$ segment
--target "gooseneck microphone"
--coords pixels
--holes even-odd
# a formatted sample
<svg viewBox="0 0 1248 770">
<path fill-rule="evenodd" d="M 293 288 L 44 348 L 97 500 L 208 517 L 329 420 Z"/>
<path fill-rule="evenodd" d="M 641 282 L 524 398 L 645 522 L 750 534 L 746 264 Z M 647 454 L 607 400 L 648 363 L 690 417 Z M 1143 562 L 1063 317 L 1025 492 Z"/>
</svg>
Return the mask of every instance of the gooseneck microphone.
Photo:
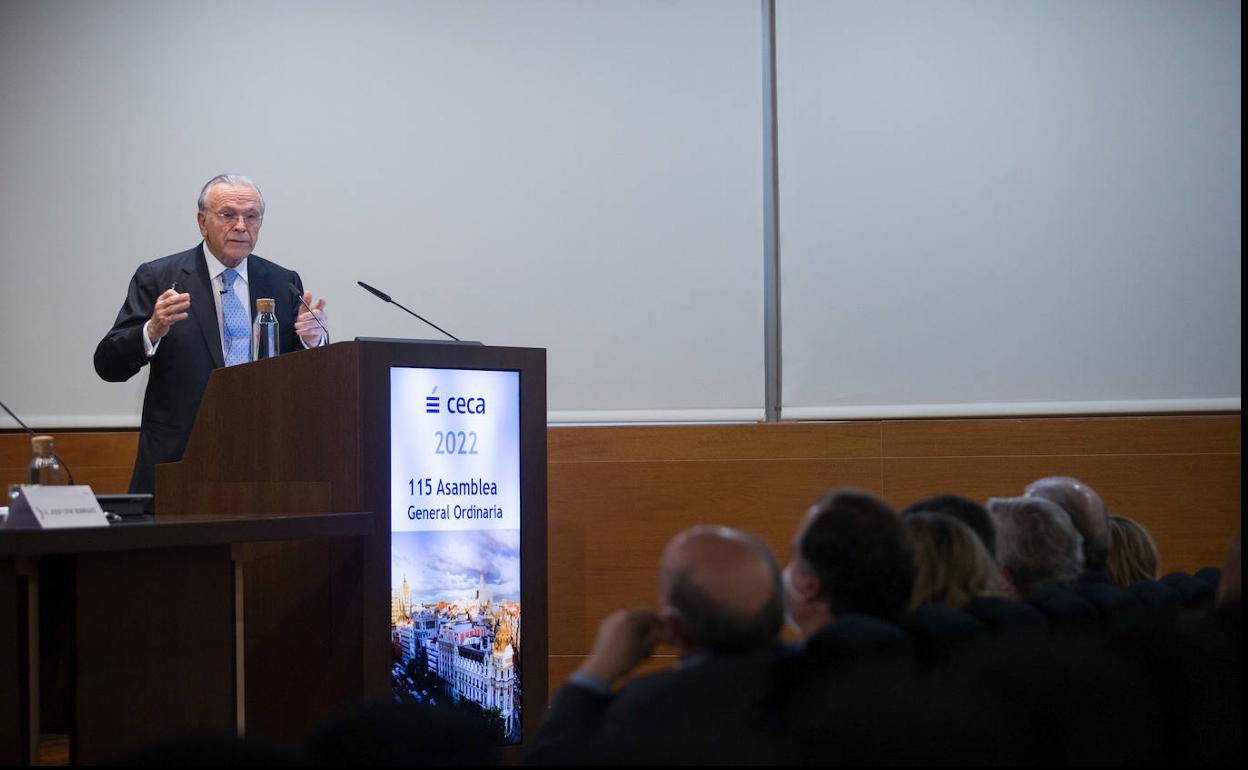
<svg viewBox="0 0 1248 770">
<path fill-rule="evenodd" d="M 435 324 L 431 322 L 399 303 L 395 301 L 387 294 L 361 281 L 357 281 L 357 284 L 386 303 L 391 303 L 430 326 L 449 337 L 456 342 L 461 342 L 461 340 Z"/>
<path fill-rule="evenodd" d="M 35 436 L 39 435 L 22 421 L 19 417 L 2 402 L 0 402 L 0 408 L 2 408 L 24 429 L 31 435 Z M 74 481 L 72 471 L 70 468 L 57 453 L 53 452 L 53 456 L 61 466 L 65 468 L 70 486 L 74 485 Z"/>
<path fill-rule="evenodd" d="M 325 345 L 330 345 L 330 340 L 329 333 L 315 313 L 303 298 L 303 294 L 293 282 L 289 282 L 288 286 L 293 295 L 295 295 L 299 302 L 308 312 L 325 335 Z"/>
</svg>

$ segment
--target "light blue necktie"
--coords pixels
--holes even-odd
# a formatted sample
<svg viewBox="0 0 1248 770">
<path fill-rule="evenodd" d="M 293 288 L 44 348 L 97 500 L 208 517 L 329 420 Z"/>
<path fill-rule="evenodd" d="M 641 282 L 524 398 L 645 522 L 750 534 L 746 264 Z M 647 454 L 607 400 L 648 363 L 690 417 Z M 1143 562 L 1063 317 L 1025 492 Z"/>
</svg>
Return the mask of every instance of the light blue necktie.
<svg viewBox="0 0 1248 770">
<path fill-rule="evenodd" d="M 236 270 L 229 268 L 222 275 L 226 291 L 222 297 L 225 337 L 225 355 L 224 362 L 226 367 L 250 361 L 250 326 L 247 315 L 238 296 L 232 289 L 238 274 Z"/>
</svg>

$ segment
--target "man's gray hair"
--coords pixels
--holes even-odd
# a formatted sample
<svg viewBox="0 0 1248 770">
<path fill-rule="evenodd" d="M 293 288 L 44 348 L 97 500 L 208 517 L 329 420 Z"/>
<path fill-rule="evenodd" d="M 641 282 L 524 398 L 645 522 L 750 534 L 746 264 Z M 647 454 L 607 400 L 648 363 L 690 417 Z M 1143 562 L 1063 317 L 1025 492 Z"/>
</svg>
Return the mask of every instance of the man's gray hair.
<svg viewBox="0 0 1248 770">
<path fill-rule="evenodd" d="M 1054 502 L 1038 497 L 1018 497 L 1014 498 L 990 498 L 986 506 L 997 527 L 997 557 L 1001 566 L 1008 570 L 1018 589 L 1024 595 L 1045 585 L 1072 586 L 1084 569 L 1083 539 L 1064 510 Z"/>
<path fill-rule="evenodd" d="M 238 186 L 249 187 L 255 190 L 260 200 L 260 213 L 264 215 L 265 205 L 263 195 L 254 181 L 245 175 L 235 174 L 219 174 L 208 181 L 203 187 L 198 199 L 198 208 L 201 212 L 206 210 L 206 196 L 213 187 L 219 184 L 224 184 L 232 186 Z"/>
<path fill-rule="evenodd" d="M 1097 492 L 1085 483 L 1073 477 L 1052 476 L 1040 479 L 1028 485 L 1024 492 L 1024 496 L 1041 498 L 1051 501 L 1064 510 L 1083 539 L 1085 569 L 1099 571 L 1107 569 L 1107 565 L 1112 536 L 1105 504 Z"/>
</svg>

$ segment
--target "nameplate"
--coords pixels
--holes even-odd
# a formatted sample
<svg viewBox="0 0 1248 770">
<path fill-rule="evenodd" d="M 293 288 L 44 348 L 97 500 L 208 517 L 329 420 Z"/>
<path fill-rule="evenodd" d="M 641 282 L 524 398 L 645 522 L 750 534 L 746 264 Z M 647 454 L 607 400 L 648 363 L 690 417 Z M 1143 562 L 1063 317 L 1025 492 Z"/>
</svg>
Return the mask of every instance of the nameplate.
<svg viewBox="0 0 1248 770">
<path fill-rule="evenodd" d="M 110 526 L 107 519 L 90 487 L 85 485 L 71 486 L 60 486 L 22 485 L 16 499 L 12 501 L 5 527 L 14 529 L 21 528 L 54 529 Z"/>
</svg>

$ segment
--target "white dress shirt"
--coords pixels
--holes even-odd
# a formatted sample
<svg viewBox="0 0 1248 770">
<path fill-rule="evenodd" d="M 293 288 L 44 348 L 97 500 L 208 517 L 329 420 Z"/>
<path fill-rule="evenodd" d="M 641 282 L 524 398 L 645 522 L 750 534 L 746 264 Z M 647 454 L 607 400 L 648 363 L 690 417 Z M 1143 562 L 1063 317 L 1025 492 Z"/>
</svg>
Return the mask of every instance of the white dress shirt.
<svg viewBox="0 0 1248 770">
<path fill-rule="evenodd" d="M 213 255 L 205 241 L 202 251 L 209 275 L 222 349 L 224 358 L 226 349 L 224 319 L 222 307 L 223 293 L 226 289 L 223 274 L 227 268 L 222 262 Z M 234 268 L 238 275 L 233 286 L 233 291 L 237 296 L 249 318 L 254 318 L 254 312 L 251 308 L 246 257 Z M 154 357 L 161 340 L 152 343 L 145 323 L 143 337 L 147 358 Z"/>
<path fill-rule="evenodd" d="M 208 269 L 221 341 L 223 358 L 227 351 L 222 301 L 226 287 L 223 274 L 228 268 L 211 253 L 205 242 L 204 255 Z M 238 274 L 231 289 L 238 298 L 249 322 L 254 321 L 255 311 L 251 305 L 247 270 L 248 258 L 244 258 L 234 269 Z"/>
</svg>

